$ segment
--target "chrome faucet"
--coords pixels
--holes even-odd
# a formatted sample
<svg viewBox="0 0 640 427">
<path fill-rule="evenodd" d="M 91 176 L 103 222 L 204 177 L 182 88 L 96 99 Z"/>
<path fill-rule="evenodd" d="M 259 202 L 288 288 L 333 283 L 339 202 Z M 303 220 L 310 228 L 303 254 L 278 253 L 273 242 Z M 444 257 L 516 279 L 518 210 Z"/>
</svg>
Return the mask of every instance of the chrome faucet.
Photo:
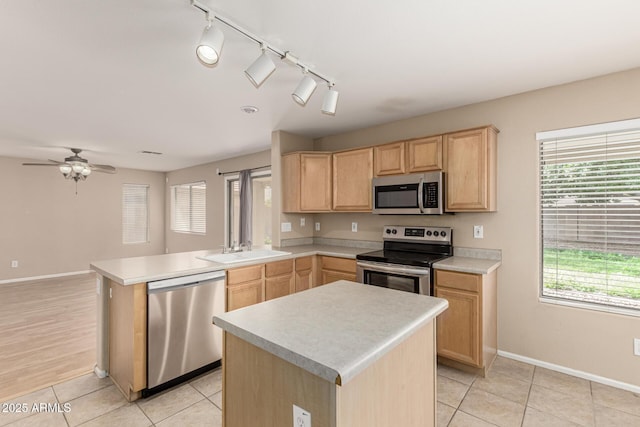
<svg viewBox="0 0 640 427">
<path fill-rule="evenodd" d="M 244 251 L 251 251 L 252 246 L 252 242 L 250 241 L 245 242 L 247 243 L 242 243 L 238 246 L 237 241 L 233 241 L 232 245 L 228 247 L 224 246 L 226 245 L 221 245 L 222 247 L 222 253 L 224 254 L 228 253 L 232 253 Z"/>
</svg>

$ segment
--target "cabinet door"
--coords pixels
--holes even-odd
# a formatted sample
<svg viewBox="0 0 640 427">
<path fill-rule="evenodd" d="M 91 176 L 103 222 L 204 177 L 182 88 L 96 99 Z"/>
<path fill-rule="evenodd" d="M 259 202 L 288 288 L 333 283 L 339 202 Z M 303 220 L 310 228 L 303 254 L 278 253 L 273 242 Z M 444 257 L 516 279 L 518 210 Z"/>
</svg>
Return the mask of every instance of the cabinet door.
<svg viewBox="0 0 640 427">
<path fill-rule="evenodd" d="M 300 188 L 300 211 L 330 211 L 332 204 L 332 185 L 331 162 L 331 153 L 302 153 L 300 156 L 301 167 Z"/>
<path fill-rule="evenodd" d="M 405 174 L 405 142 L 396 142 L 377 146 L 374 147 L 374 164 L 375 176 Z"/>
<path fill-rule="evenodd" d="M 370 211 L 372 208 L 372 191 L 371 182 L 373 175 L 373 147 L 346 151 L 333 154 L 333 209 L 341 211 Z"/>
<path fill-rule="evenodd" d="M 282 208 L 283 212 L 300 212 L 300 192 L 301 170 L 301 155 L 298 153 L 290 153 L 282 156 L 281 164 L 282 174 L 282 183 L 281 187 L 282 201 Z"/>
<path fill-rule="evenodd" d="M 407 172 L 411 173 L 427 171 L 442 170 L 442 135 L 430 137 L 414 139 L 406 142 L 408 154 L 408 168 Z"/>
<path fill-rule="evenodd" d="M 437 327 L 437 353 L 441 356 L 477 367 L 482 367 L 482 354 L 480 346 L 480 329 L 481 331 L 479 312 L 480 296 L 476 293 L 440 287 L 436 286 L 435 292 L 437 297 L 446 299 L 449 303 L 448 309 L 438 316 L 436 323 Z"/>
<path fill-rule="evenodd" d="M 491 127 L 484 127 L 445 135 L 444 144 L 446 199 L 446 210 L 452 212 L 475 211 L 496 211 L 496 129 Z"/>
<path fill-rule="evenodd" d="M 227 311 L 231 311 L 240 308 L 258 303 L 263 302 L 263 279 L 252 281 L 227 287 Z"/>
<path fill-rule="evenodd" d="M 310 269 L 306 270 L 295 271 L 295 292 L 297 292 L 309 289 L 313 286 L 313 281 L 312 279 L 313 275 L 313 271 Z"/>
<path fill-rule="evenodd" d="M 283 296 L 289 295 L 294 292 L 294 277 L 293 273 L 289 273 L 291 274 L 280 276 L 274 277 L 270 277 L 265 279 L 265 300 L 269 300 Z"/>
</svg>

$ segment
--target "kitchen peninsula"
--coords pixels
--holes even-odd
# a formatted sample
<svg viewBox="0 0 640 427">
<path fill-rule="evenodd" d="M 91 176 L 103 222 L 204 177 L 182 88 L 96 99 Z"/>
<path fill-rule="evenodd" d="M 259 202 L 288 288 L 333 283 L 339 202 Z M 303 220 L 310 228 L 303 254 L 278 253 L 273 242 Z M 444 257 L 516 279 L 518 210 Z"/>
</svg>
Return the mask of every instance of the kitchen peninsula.
<svg viewBox="0 0 640 427">
<path fill-rule="evenodd" d="M 310 415 L 313 427 L 369 427 L 399 425 L 407 427 L 435 425 L 436 380 L 435 318 L 449 306 L 446 300 L 341 280 L 330 284 L 216 316 L 213 322 L 225 331 L 223 375 L 223 414 L 225 427 L 256 425 L 268 427 L 294 425 L 294 405 Z"/>
</svg>

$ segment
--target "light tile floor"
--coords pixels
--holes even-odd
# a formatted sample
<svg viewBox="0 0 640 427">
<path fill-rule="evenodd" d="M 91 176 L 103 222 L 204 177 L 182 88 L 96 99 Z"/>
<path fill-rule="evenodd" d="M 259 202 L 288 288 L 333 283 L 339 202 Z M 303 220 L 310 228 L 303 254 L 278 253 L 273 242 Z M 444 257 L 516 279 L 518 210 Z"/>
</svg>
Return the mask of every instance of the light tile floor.
<svg viewBox="0 0 640 427">
<path fill-rule="evenodd" d="M 438 401 L 437 406 L 438 426 L 462 427 L 485 426 L 625 426 L 640 426 L 640 395 L 504 358 L 498 357 L 487 378 L 481 378 L 444 366 L 438 366 Z M 157 395 L 131 403 L 127 402 L 109 379 L 99 379 L 90 374 L 32 393 L 2 404 L 2 409 L 10 412 L 0 412 L 0 426 L 129 426 L 133 427 L 160 426 L 221 426 L 221 371 L 219 369 Z M 27 412 L 17 413 L 17 408 L 26 408 Z"/>
</svg>

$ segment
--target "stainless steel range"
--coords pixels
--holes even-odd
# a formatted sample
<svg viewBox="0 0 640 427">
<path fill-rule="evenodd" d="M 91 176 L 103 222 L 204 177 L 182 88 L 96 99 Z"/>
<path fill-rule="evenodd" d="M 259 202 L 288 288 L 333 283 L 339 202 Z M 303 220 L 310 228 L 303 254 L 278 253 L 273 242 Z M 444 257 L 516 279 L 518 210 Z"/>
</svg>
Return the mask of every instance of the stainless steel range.
<svg viewBox="0 0 640 427">
<path fill-rule="evenodd" d="M 357 255 L 357 280 L 361 283 L 427 295 L 432 295 L 432 263 L 453 256 L 452 237 L 452 229 L 448 227 L 408 226 L 383 226 L 383 250 L 376 251 Z"/>
</svg>

